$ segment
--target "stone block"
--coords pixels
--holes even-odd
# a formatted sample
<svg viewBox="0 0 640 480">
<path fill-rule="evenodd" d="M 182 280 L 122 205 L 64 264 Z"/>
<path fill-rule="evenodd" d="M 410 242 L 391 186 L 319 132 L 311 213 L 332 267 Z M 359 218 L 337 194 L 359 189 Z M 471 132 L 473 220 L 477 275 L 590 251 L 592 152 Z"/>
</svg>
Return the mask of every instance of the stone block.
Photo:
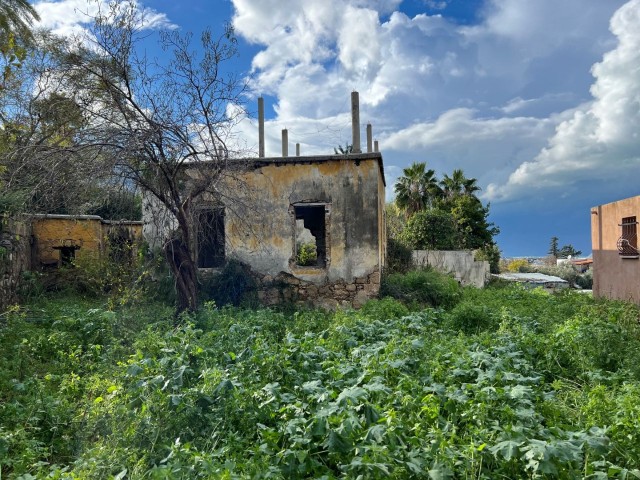
<svg viewBox="0 0 640 480">
<path fill-rule="evenodd" d="M 357 293 L 352 301 L 352 306 L 355 308 L 360 308 L 369 300 L 369 296 L 367 294 L 364 290 L 362 290 Z"/>
<path fill-rule="evenodd" d="M 374 272 L 368 276 L 368 279 L 369 283 L 373 283 L 378 284 L 380 283 L 380 273 L 378 272 Z"/>
</svg>

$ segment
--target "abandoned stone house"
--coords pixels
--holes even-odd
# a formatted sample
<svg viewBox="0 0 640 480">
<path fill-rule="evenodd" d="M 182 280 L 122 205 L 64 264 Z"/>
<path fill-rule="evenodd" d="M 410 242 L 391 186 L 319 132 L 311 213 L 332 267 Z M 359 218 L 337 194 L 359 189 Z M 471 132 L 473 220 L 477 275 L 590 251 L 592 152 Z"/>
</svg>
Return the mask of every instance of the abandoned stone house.
<svg viewBox="0 0 640 480">
<path fill-rule="evenodd" d="M 126 261 L 135 253 L 138 242 L 142 237 L 142 221 L 110 221 L 94 215 L 29 214 L 19 218 L 1 219 L 0 234 L 0 307 L 4 308 L 15 300 L 15 294 L 22 272 L 50 270 L 73 264 L 103 259 Z"/>
<path fill-rule="evenodd" d="M 193 247 L 199 269 L 215 269 L 223 266 L 228 259 L 235 259 L 249 265 L 258 286 L 258 298 L 267 305 L 288 301 L 298 301 L 331 308 L 340 305 L 358 306 L 379 293 L 380 273 L 385 263 L 386 239 L 384 211 L 385 201 L 385 183 L 382 155 L 374 150 L 370 126 L 367 127 L 367 153 L 360 153 L 357 92 L 352 93 L 353 138 L 353 153 L 345 155 L 300 156 L 298 147 L 294 157 L 287 156 L 288 146 L 287 132 L 283 131 L 283 157 L 264 157 L 263 108 L 259 100 L 260 157 L 241 160 L 243 166 L 236 175 L 219 184 L 222 198 L 233 199 L 223 205 L 212 199 L 203 199 L 197 210 L 198 224 L 197 244 Z M 163 210 L 149 200 L 143 202 L 144 236 L 153 247 L 165 237 L 171 222 L 162 221 Z"/>
</svg>

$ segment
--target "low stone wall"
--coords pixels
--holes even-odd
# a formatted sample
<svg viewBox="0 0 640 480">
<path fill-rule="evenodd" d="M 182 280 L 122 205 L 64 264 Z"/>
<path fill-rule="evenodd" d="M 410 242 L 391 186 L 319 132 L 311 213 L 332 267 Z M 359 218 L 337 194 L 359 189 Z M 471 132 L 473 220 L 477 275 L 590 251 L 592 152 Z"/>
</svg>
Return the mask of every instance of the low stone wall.
<svg viewBox="0 0 640 480">
<path fill-rule="evenodd" d="M 414 266 L 419 268 L 429 266 L 437 270 L 447 274 L 452 274 L 459 283 L 464 286 L 474 286 L 481 289 L 485 284 L 490 275 L 489 261 L 475 261 L 473 251 L 442 251 L 416 250 L 412 252 L 412 259 Z"/>
<path fill-rule="evenodd" d="M 22 272 L 29 269 L 31 259 L 30 236 L 30 227 L 28 222 L 0 217 L 0 311 L 4 310 L 17 301 L 16 295 L 20 284 L 21 276 Z"/>
<path fill-rule="evenodd" d="M 349 282 L 342 280 L 335 282 L 320 285 L 302 280 L 290 274 L 282 272 L 275 276 L 255 274 L 258 292 L 258 300 L 265 305 L 276 305 L 284 303 L 292 303 L 301 306 L 305 305 L 333 310 L 342 307 L 360 308 L 367 300 L 377 297 L 380 287 L 380 273 L 376 271 L 366 276 L 354 278 Z"/>
</svg>

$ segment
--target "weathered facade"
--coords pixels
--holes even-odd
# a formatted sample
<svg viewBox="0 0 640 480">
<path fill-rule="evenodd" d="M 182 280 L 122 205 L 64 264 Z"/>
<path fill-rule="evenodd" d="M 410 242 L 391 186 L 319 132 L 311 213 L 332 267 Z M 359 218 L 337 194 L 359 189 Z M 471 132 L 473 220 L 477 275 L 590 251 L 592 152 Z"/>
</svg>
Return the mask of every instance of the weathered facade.
<svg viewBox="0 0 640 480">
<path fill-rule="evenodd" d="M 79 216 L 34 214 L 22 216 L 18 219 L 4 219 L 0 231 L 0 308 L 5 308 L 16 300 L 16 295 L 23 272 L 32 271 L 52 270 L 63 266 L 107 258 L 111 260 L 128 261 L 135 254 L 137 246 L 142 237 L 142 221 L 107 221 L 98 216 L 84 215 Z"/>
<path fill-rule="evenodd" d="M 490 276 L 490 267 L 488 261 L 483 261 L 475 260 L 473 252 L 465 250 L 451 251 L 427 250 L 414 250 L 412 253 L 412 259 L 414 267 L 423 268 L 429 266 L 441 272 L 452 275 L 462 286 L 473 286 L 477 288 L 483 288 Z"/>
<path fill-rule="evenodd" d="M 98 259 L 107 256 L 115 256 L 120 255 L 123 248 L 131 250 L 142 236 L 142 222 L 132 221 L 113 221 L 103 220 L 100 216 L 86 215 L 77 216 L 65 215 L 32 215 L 31 219 L 32 251 L 32 269 L 36 270 L 62 266 L 80 261 Z"/>
<path fill-rule="evenodd" d="M 377 295 L 386 251 L 384 214 L 385 186 L 381 153 L 372 152 L 363 154 L 262 158 L 238 161 L 238 172 L 225 178 L 218 186 L 220 197 L 229 200 L 224 204 L 205 198 L 198 207 L 199 231 L 194 249 L 198 266 L 203 269 L 221 267 L 226 259 L 234 258 L 250 266 L 259 286 L 258 296 L 264 303 L 273 304 L 285 301 L 299 301 L 330 307 L 341 305 L 359 306 L 367 299 Z M 165 235 L 171 221 L 157 221 L 162 211 L 145 202 L 145 236 L 153 245 Z M 187 172 L 191 176 L 197 176 L 197 172 Z"/>
<path fill-rule="evenodd" d="M 640 196 L 637 196 L 607 204 L 591 208 L 591 228 L 593 259 L 593 294 L 597 297 L 603 297 L 628 301 L 640 304 L 640 254 L 637 236 L 638 222 L 640 218 Z"/>
<path fill-rule="evenodd" d="M 203 195 L 191 215 L 197 231 L 191 247 L 198 269 L 214 272 L 229 259 L 235 259 L 249 266 L 258 286 L 258 297 L 264 303 L 298 302 L 333 308 L 340 305 L 357 307 L 378 293 L 386 253 L 385 208 L 385 183 L 382 156 L 373 140 L 371 124 L 366 126 L 366 154 L 360 151 L 359 94 L 352 91 L 352 143 L 347 154 L 316 156 L 300 156 L 300 145 L 296 144 L 296 156 L 288 157 L 288 130 L 282 130 L 282 157 L 265 157 L 264 126 L 264 101 L 258 98 L 259 140 L 258 158 L 229 160 L 224 172 L 209 189 L 217 193 Z M 160 247 L 175 227 L 175 222 L 165 209 L 149 196 L 143 199 L 144 235 L 151 246 Z M 206 178 L 207 162 L 184 166 L 185 182 L 202 183 Z"/>
</svg>

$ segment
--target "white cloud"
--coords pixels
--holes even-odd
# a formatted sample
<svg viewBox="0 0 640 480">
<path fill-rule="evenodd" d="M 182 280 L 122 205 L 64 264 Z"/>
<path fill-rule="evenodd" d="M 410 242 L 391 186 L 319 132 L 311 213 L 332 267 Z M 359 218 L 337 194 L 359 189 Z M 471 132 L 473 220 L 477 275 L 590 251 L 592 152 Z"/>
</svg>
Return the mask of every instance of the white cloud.
<svg viewBox="0 0 640 480">
<path fill-rule="evenodd" d="M 563 188 L 571 191 L 586 181 L 591 181 L 600 188 L 619 189 L 637 182 L 636 177 L 640 167 L 640 59 L 640 0 L 632 0 L 617 11 L 611 20 L 611 31 L 618 37 L 618 45 L 604 56 L 601 62 L 595 64 L 592 70 L 595 81 L 591 89 L 593 100 L 575 111 L 571 117 L 559 124 L 548 144 L 535 158 L 520 165 L 510 176 L 506 185 L 491 184 L 488 189 L 488 198 L 499 200 L 521 197 L 526 192 Z"/>
<path fill-rule="evenodd" d="M 563 185 L 575 177 L 557 173 L 575 165 L 564 158 L 571 149 L 583 156 L 582 165 L 597 163 L 595 154 L 604 142 L 596 136 L 612 136 L 633 145 L 636 108 L 629 94 L 639 76 L 631 58 L 634 47 L 631 12 L 640 10 L 638 0 L 632 0 L 612 22 L 612 33 L 608 30 L 610 17 L 626 0 L 539 0 L 531 3 L 518 0 L 485 0 L 475 26 L 461 26 L 440 15 L 407 15 L 398 1 L 314 0 L 282 2 L 258 0 L 232 0 L 236 8 L 234 24 L 239 35 L 262 47 L 253 60 L 253 91 L 276 97 L 274 127 L 278 130 L 284 125 L 304 133 L 305 152 L 327 153 L 335 145 L 349 141 L 349 91 L 360 91 L 361 122 L 372 122 L 387 165 L 401 168 L 417 160 L 425 160 L 442 173 L 458 168 L 479 179 L 489 198 L 499 201 L 533 194 L 532 178 L 540 185 Z M 613 62 L 612 52 L 592 71 L 597 79 L 592 91 L 590 69 L 608 50 L 622 53 L 615 39 L 629 43 L 623 61 Z M 600 177 L 582 166 L 578 178 Z M 622 153 L 608 139 L 607 155 Z M 279 134 L 274 140 L 278 152 Z"/>
<path fill-rule="evenodd" d="M 78 0 L 43 0 L 35 2 L 34 6 L 41 18 L 39 26 L 50 30 L 56 34 L 64 36 L 72 36 L 86 32 L 86 27 L 99 12 L 101 8 L 105 8 L 106 2 L 102 1 Z M 143 29 L 172 28 L 176 27 L 169 20 L 166 15 L 143 5 L 135 0 L 134 4 L 143 19 Z"/>
</svg>

